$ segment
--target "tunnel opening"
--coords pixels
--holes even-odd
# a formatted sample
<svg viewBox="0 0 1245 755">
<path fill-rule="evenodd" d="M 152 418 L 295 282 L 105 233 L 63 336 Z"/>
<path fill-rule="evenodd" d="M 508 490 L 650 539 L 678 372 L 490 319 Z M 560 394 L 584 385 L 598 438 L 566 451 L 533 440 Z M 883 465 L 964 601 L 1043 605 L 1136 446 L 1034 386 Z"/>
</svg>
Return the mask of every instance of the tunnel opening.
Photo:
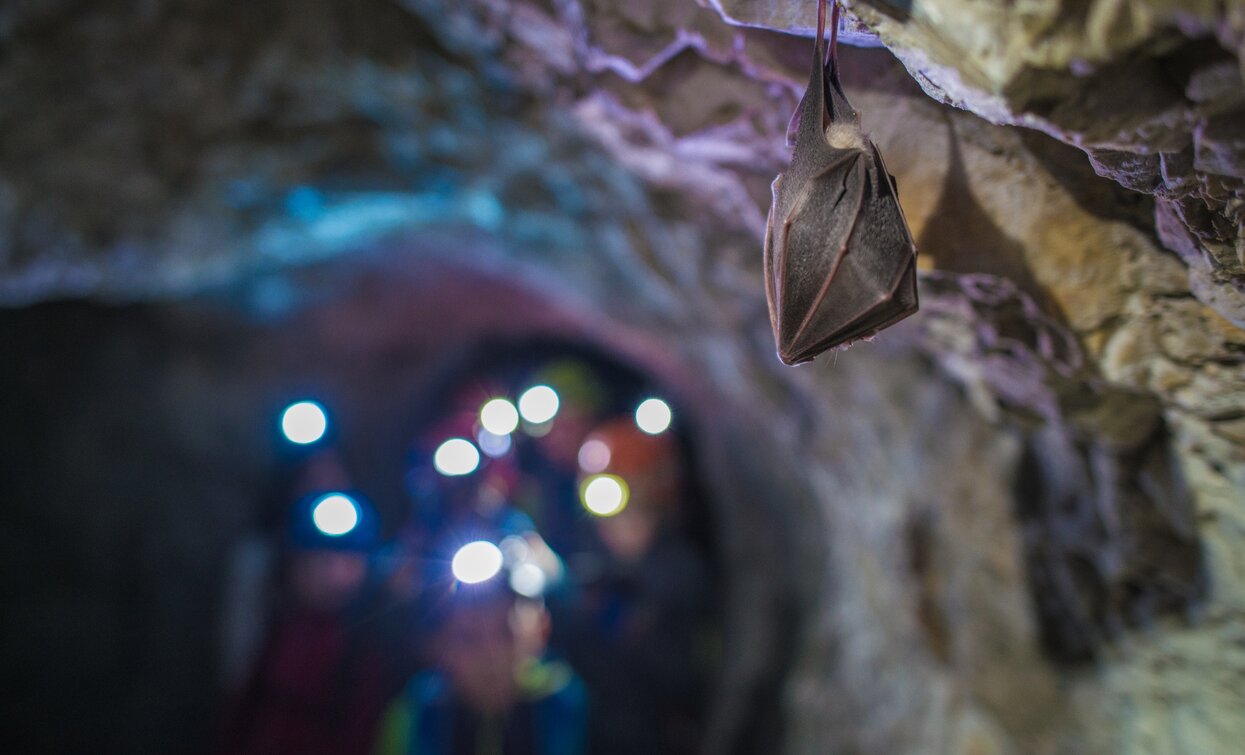
<svg viewBox="0 0 1245 755">
<path fill-rule="evenodd" d="M 415 262 L 381 256 L 355 276 L 351 294 L 298 315 L 300 322 L 353 354 L 360 346 L 384 357 L 383 371 L 402 374 L 401 364 L 418 365 L 388 382 L 393 399 L 388 408 L 360 395 L 338 376 L 327 374 L 311 380 L 344 408 L 343 423 L 357 439 L 341 452 L 376 481 L 377 501 L 388 521 L 399 521 L 410 508 L 412 437 L 445 416 L 445 400 L 469 382 L 477 404 L 493 394 L 519 397 L 515 374 L 530 375 L 535 366 L 561 361 L 577 362 L 612 385 L 612 394 L 597 411 L 596 420 L 628 410 L 646 396 L 664 396 L 676 409 L 675 436 L 684 473 L 686 503 L 677 514 L 676 533 L 707 567 L 710 617 L 697 654 L 710 657 L 691 732 L 707 752 L 754 752 L 781 743 L 784 702 L 780 691 L 795 648 L 802 590 L 816 590 L 817 575 L 796 573 L 793 553 L 810 565 L 821 559 L 814 542 L 791 542 L 806 494 L 794 469 L 784 474 L 784 460 L 739 443 L 743 426 L 753 421 L 719 390 L 714 380 L 674 349 L 652 325 L 626 326 L 572 294 L 574 284 L 546 268 L 517 266 L 498 269 L 430 255 Z M 421 346 L 413 322 L 434 322 L 432 346 Z M 601 555 L 599 538 L 595 553 L 576 553 L 564 536 L 553 544 L 564 557 Z M 565 654 L 568 640 L 557 632 L 555 612 L 554 651 Z M 324 352 L 299 348 L 301 356 Z M 305 362 L 304 376 L 317 372 Z"/>
<path fill-rule="evenodd" d="M 480 448 L 479 461 L 470 457 L 475 492 L 462 503 L 472 514 L 449 525 L 449 530 L 520 516 L 531 519 L 535 530 L 564 563 L 566 585 L 545 598 L 553 624 L 548 646 L 553 656 L 567 660 L 583 679 L 589 701 L 591 752 L 697 752 L 702 741 L 712 679 L 720 677 L 722 565 L 704 475 L 699 472 L 691 417 L 664 385 L 589 343 L 536 337 L 513 341 L 486 340 L 467 346 L 440 366 L 411 425 L 416 442 L 409 455 L 407 480 L 422 531 L 447 529 L 443 498 L 434 492 L 446 486 L 442 472 L 428 469 L 428 449 L 464 439 Z M 541 407 L 540 396 L 557 399 L 557 406 Z"/>
<path fill-rule="evenodd" d="M 30 732 L 35 749 L 70 749 L 88 741 L 116 751 L 187 749 L 180 731 L 196 731 L 207 747 L 225 688 L 240 683 L 260 641 L 262 619 L 236 601 L 239 544 L 253 595 L 255 574 L 273 579 L 271 548 L 288 508 L 290 452 L 278 429 L 281 409 L 296 399 L 314 397 L 331 415 L 331 439 L 353 483 L 377 509 L 389 535 L 412 509 L 409 473 L 413 439 L 442 409 L 433 398 L 464 376 L 490 376 L 568 358 L 616 376 L 612 411 L 641 397 L 662 396 L 674 407 L 678 455 L 687 472 L 676 535 L 702 562 L 708 579 L 696 598 L 710 604 L 709 621 L 697 640 L 704 670 L 685 737 L 714 752 L 755 752 L 781 741 L 784 675 L 794 646 L 801 581 L 791 565 L 793 473 L 782 481 L 782 464 L 740 442 L 747 416 L 650 329 L 625 327 L 550 296 L 560 281 L 541 289 L 476 267 L 378 257 L 374 266 L 336 263 L 304 274 L 329 286 L 297 285 L 312 295 L 280 316 L 263 307 L 239 307 L 237 289 L 174 304 L 114 307 L 65 302 L 5 313 L 4 326 L 23 365 L 4 381 L 18 394 L 36 397 L 23 408 L 23 424 L 40 428 L 40 443 L 9 448 L 19 472 L 5 480 L 25 527 L 14 535 L 24 544 L 9 551 L 7 573 L 39 573 L 50 552 L 74 556 L 32 583 L 30 604 L 10 618 L 17 629 L 59 624 L 55 644 L 70 651 L 48 667 L 49 647 L 38 644 L 8 658 L 18 678 L 41 678 L 35 689 L 72 677 L 83 681 L 68 694 L 35 694 L 41 715 L 91 707 L 120 674 L 129 680 L 104 713 L 69 731 L 39 725 Z M 74 456 L 77 471 L 47 486 L 42 452 L 52 447 Z M 76 614 L 81 599 L 99 609 L 86 624 Z M 167 726 L 139 726 L 155 709 Z M 568 640 L 554 631 L 553 647 L 565 654 Z M 268 555 L 255 561 L 254 543 L 267 543 Z M 56 373 L 57 391 L 36 389 Z M 75 370 L 64 372 L 64 354 L 74 354 Z M 77 504 L 87 492 L 97 505 L 83 509 Z"/>
</svg>

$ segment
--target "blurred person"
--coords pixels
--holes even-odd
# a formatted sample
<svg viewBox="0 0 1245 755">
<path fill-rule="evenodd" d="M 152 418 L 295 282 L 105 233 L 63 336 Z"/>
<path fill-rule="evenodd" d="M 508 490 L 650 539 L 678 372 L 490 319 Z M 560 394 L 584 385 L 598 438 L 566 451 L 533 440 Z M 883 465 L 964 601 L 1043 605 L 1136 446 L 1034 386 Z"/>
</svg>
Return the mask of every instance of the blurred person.
<svg viewBox="0 0 1245 755">
<path fill-rule="evenodd" d="M 549 616 L 535 589 L 528 596 L 515 593 L 513 575 L 514 563 L 503 569 L 499 560 L 498 572 L 480 583 L 466 584 L 453 577 L 433 580 L 433 587 L 424 595 L 424 618 L 430 628 L 432 669 L 416 675 L 388 709 L 378 741 L 378 755 L 584 755 L 586 716 L 583 685 L 567 665 L 542 659 L 550 630 Z M 493 540 L 503 533 L 493 532 Z"/>
<path fill-rule="evenodd" d="M 434 533 L 453 530 L 458 522 L 470 520 L 492 521 L 520 513 L 508 505 L 519 475 L 510 451 L 489 453 L 481 444 L 480 406 L 496 395 L 473 384 L 471 390 L 463 390 L 443 401 L 449 408 L 422 429 L 412 446 L 406 487 L 413 503 L 413 524 L 425 531 Z M 439 466 L 438 460 L 444 446 L 451 442 L 460 443 L 460 452 L 445 457 L 453 463 L 453 468 Z M 461 443 L 466 443 L 469 448 L 462 457 Z"/>
<path fill-rule="evenodd" d="M 365 752 L 371 747 L 376 725 L 390 689 L 382 644 L 373 642 L 363 615 L 369 599 L 369 557 L 378 544 L 379 521 L 372 507 L 359 495 L 322 490 L 301 496 L 289 512 L 283 547 L 281 599 L 266 639 L 249 676 L 233 700 L 225 721 L 219 752 L 231 755 L 329 755 Z M 330 475 L 324 471 L 333 465 L 323 462 L 313 465 L 309 487 L 343 481 L 340 468 Z"/>
<path fill-rule="evenodd" d="M 278 575 L 283 565 L 281 561 L 288 551 L 289 539 L 284 530 L 276 539 L 269 533 L 251 533 L 240 538 L 231 548 L 227 560 L 221 626 L 221 663 L 222 681 L 226 690 L 235 691 L 246 681 L 264 643 L 273 618 L 272 610 L 282 588 Z M 342 458 L 334 447 L 321 444 L 283 448 L 285 457 L 269 497 L 284 527 L 288 528 L 291 501 L 298 501 L 317 492 L 346 489 L 351 484 Z"/>
<path fill-rule="evenodd" d="M 585 438 L 600 419 L 599 415 L 607 400 L 607 389 L 597 371 L 576 359 L 564 358 L 549 363 L 534 373 L 530 382 L 551 386 L 559 397 L 559 408 L 546 433 L 537 436 L 537 444 L 546 458 L 561 468 L 573 471 L 577 469 L 578 452 Z"/>
<path fill-rule="evenodd" d="M 613 477 L 627 490 L 621 508 L 609 515 L 593 517 L 592 526 L 607 555 L 600 568 L 582 574 L 574 602 L 555 615 L 565 630 L 557 635 L 572 665 L 583 677 L 593 701 L 589 744 L 594 755 L 681 754 L 697 751 L 706 673 L 704 647 L 710 599 L 708 574 L 703 559 L 677 531 L 677 515 L 684 486 L 682 462 L 673 433 L 650 435 L 639 430 L 631 416 L 620 416 L 603 422 L 585 438 L 606 450 L 595 474 Z"/>
<path fill-rule="evenodd" d="M 521 537 L 530 549 L 529 558 L 539 562 L 554 584 L 562 579 L 563 567 L 560 559 L 544 539 L 531 515 L 514 504 L 514 496 L 526 473 L 519 466 L 513 450 L 491 455 L 485 452 L 480 441 L 481 425 L 478 412 L 485 402 L 500 395 L 500 391 L 482 390 L 476 381 L 469 381 L 473 389 L 462 391 L 448 402 L 452 409 L 422 432 L 413 446 L 407 487 L 413 503 L 413 516 L 403 527 L 399 537 L 408 553 L 432 552 L 427 547 L 446 540 L 448 534 L 480 530 Z M 453 439 L 470 442 L 476 461 L 451 475 L 438 468 L 435 459 L 441 445 Z"/>
<path fill-rule="evenodd" d="M 550 361 L 531 373 L 524 385 L 548 385 L 558 394 L 559 404 L 556 415 L 545 426 L 530 428 L 533 434 L 524 438 L 517 451 L 524 474 L 514 497 L 524 509 L 532 512 L 541 530 L 549 539 L 555 549 L 568 554 L 582 550 L 586 544 L 577 490 L 578 454 L 586 436 L 602 418 L 611 398 L 609 386 L 598 371 L 577 358 L 563 358 Z"/>
</svg>

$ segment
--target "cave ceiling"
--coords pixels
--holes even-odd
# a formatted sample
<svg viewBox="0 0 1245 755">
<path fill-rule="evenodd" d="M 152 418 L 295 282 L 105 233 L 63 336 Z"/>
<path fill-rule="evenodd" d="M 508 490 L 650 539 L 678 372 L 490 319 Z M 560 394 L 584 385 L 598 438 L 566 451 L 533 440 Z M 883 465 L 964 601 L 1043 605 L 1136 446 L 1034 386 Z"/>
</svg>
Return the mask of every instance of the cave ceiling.
<svg viewBox="0 0 1245 755">
<path fill-rule="evenodd" d="M 256 308 L 282 308 L 295 299 L 283 271 L 421 235 L 471 240 L 465 256 L 534 261 L 606 301 L 613 295 L 603 269 L 641 284 L 646 301 L 617 303 L 627 317 L 712 321 L 721 331 L 764 344 L 759 248 L 772 178 L 789 158 L 782 134 L 807 72 L 809 43 L 815 3 L 792 0 L 685 0 L 680 2 L 371 0 L 359 3 L 259 3 L 238 11 L 200 0 L 116 2 L 16 4 L 0 15 L 0 299 L 12 306 L 67 295 L 117 300 L 174 298 L 241 281 Z M 1159 396 L 1166 408 L 1196 417 L 1229 443 L 1245 442 L 1242 193 L 1245 157 L 1240 54 L 1245 15 L 1239 3 L 1146 0 L 1004 5 L 976 0 L 847 2 L 844 82 L 893 172 L 927 272 L 1004 277 L 1075 342 L 1093 379 Z M 997 383 L 976 358 L 919 335 L 943 316 L 933 300 L 928 322 L 898 331 L 982 385 Z M 942 297 L 951 286 L 926 286 L 926 297 Z"/>
</svg>

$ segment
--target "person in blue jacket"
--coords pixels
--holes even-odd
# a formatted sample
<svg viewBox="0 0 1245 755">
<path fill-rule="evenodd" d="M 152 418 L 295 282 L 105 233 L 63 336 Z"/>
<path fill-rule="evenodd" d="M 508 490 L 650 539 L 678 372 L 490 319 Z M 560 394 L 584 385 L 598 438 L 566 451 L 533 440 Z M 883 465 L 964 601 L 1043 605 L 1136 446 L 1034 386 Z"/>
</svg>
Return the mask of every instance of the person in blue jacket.
<svg viewBox="0 0 1245 755">
<path fill-rule="evenodd" d="M 539 593 L 544 579 L 534 575 L 532 561 L 516 560 L 488 541 L 476 541 L 469 546 L 496 558 L 496 571 L 490 575 L 488 565 L 466 564 L 471 575 L 452 575 L 427 589 L 422 613 L 432 635 L 432 669 L 416 675 L 386 712 L 378 739 L 377 755 L 587 755 L 587 710 L 583 684 L 567 664 L 542 659 L 551 624 Z M 453 558 L 456 573 L 460 558 Z"/>
</svg>

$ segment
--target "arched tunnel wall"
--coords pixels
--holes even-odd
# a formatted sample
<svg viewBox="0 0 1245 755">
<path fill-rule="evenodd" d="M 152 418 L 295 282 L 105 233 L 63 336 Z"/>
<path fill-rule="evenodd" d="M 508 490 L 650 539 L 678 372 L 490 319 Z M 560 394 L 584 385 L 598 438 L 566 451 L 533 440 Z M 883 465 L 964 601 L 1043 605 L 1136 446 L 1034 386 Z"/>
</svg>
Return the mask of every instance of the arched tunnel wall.
<svg viewBox="0 0 1245 755">
<path fill-rule="evenodd" d="M 593 343 L 653 375 L 686 414 L 711 507 L 726 591 L 726 658 L 713 700 L 715 748 L 752 750 L 756 736 L 778 737 L 781 712 L 777 696 L 806 599 L 816 595 L 820 547 L 795 540 L 809 495 L 792 467 L 764 444 L 739 443 L 746 430 L 757 441 L 752 408 L 730 402 L 704 365 L 684 360 L 662 332 L 619 326 L 599 312 L 551 300 L 567 283 L 548 271 L 543 293 L 474 267 L 427 261 L 411 250 L 377 256 L 377 264 L 308 272 L 331 282 L 332 292 L 282 318 L 256 320 L 210 297 L 184 304 L 112 307 L 56 302 L 6 316 L 3 326 L 19 369 L 6 372 L 7 394 L 56 397 L 17 406 L 16 425 L 38 429 L 5 449 L 13 464 L 4 484 L 14 527 L 3 567 L 18 599 L 5 621 L 11 648 L 6 675 L 30 690 L 27 741 L 34 750 L 199 751 L 211 740 L 221 700 L 221 614 L 229 554 L 247 534 L 271 529 L 281 503 L 267 498 L 279 458 L 274 421 L 285 401 L 314 394 L 332 406 L 345 459 L 393 527 L 407 509 L 401 482 L 420 394 L 443 366 L 479 343 L 521 342 L 536 337 Z M 66 371 L 55 354 L 75 354 L 75 369 Z M 58 719 L 77 719 L 72 727 L 51 726 Z"/>
</svg>

